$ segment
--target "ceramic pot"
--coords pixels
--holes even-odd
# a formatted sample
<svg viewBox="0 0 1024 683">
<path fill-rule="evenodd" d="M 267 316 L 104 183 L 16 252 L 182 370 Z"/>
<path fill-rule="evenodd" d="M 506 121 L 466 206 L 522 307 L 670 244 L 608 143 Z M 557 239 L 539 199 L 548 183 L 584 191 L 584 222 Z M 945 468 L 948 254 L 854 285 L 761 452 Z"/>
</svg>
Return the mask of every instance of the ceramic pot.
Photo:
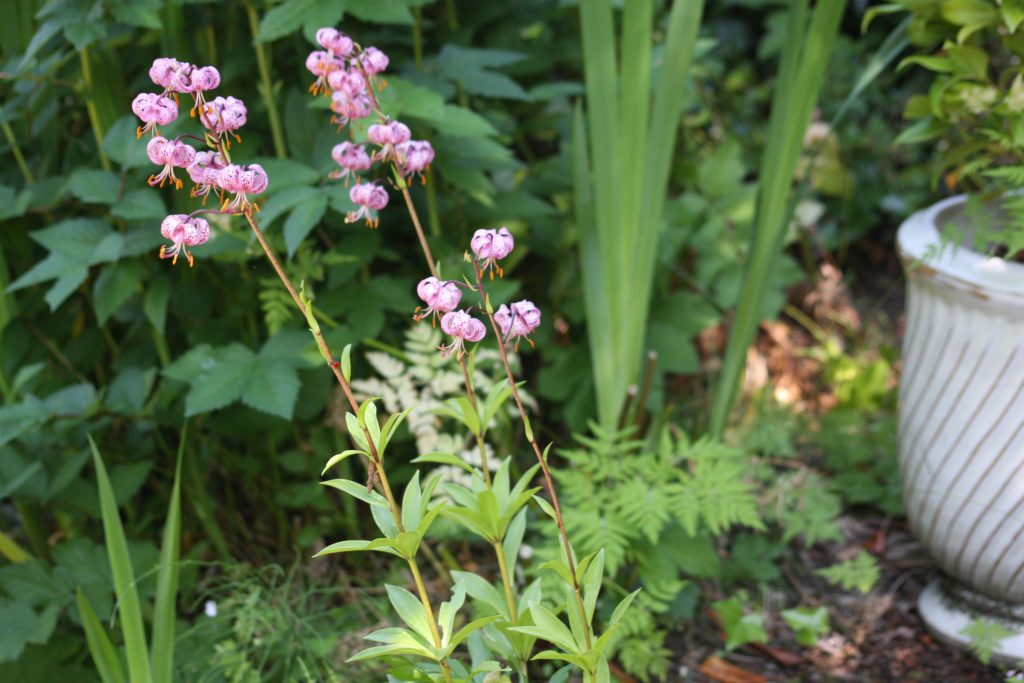
<svg viewBox="0 0 1024 683">
<path fill-rule="evenodd" d="M 1024 264 L 988 257 L 965 246 L 942 245 L 941 236 L 950 224 L 972 244 L 970 223 L 964 212 L 965 198 L 958 195 L 910 216 L 899 228 L 897 243 L 907 276 L 907 320 L 903 348 L 899 424 L 900 470 L 905 508 L 912 529 L 940 569 L 959 586 L 953 591 L 949 580 L 938 582 L 925 591 L 920 607 L 929 625 L 948 641 L 964 641 L 934 620 L 949 620 L 949 613 L 979 614 L 977 605 L 1024 603 Z M 964 590 L 980 593 L 977 600 L 962 600 Z M 1024 634 L 1018 646 L 1020 655 L 1002 654 L 1007 657 L 1024 655 Z"/>
</svg>

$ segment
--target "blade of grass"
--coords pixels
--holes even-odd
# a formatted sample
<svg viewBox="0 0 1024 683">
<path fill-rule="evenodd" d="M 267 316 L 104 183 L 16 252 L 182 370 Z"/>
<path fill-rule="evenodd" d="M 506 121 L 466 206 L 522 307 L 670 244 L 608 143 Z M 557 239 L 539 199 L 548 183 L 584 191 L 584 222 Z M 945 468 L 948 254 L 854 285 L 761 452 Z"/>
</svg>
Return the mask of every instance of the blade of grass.
<svg viewBox="0 0 1024 683">
<path fill-rule="evenodd" d="M 742 377 L 747 349 L 753 340 L 759 322 L 768 280 L 777 261 L 791 210 L 791 186 L 806 129 L 819 94 L 846 0 L 817 3 L 807 26 L 808 0 L 795 0 L 790 6 L 785 45 L 772 103 L 767 146 L 762 159 L 755 223 L 750 253 L 739 304 L 730 332 L 726 353 L 713 396 L 709 425 L 710 434 L 720 437 L 725 427 Z"/>
<path fill-rule="evenodd" d="M 91 657 L 103 683 L 126 683 L 120 660 L 114 647 L 106 633 L 91 604 L 80 588 L 76 588 L 76 602 Z"/>
<path fill-rule="evenodd" d="M 101 456 L 93 439 L 88 436 L 96 470 L 105 541 L 116 593 L 123 637 L 125 645 L 129 676 L 132 683 L 150 683 L 152 679 L 140 603 L 125 535 L 113 491 Z"/>
<path fill-rule="evenodd" d="M 152 629 L 151 660 L 154 683 L 173 683 L 176 605 L 179 571 L 181 525 L 180 504 L 181 470 L 187 436 L 187 423 L 181 431 L 174 483 L 163 533 Z"/>
</svg>

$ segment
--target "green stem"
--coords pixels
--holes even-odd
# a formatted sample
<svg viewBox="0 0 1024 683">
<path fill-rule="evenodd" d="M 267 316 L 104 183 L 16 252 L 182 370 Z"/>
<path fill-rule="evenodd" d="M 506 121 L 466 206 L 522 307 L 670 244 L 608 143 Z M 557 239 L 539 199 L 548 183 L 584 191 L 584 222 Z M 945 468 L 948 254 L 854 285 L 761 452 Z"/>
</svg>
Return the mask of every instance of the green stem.
<svg viewBox="0 0 1024 683">
<path fill-rule="evenodd" d="M 436 267 L 436 263 L 433 257 L 426 239 L 419 217 L 412 200 L 407 184 L 403 180 L 399 184 L 407 209 L 412 221 L 423 252 L 428 264 L 429 269 L 433 277 L 438 278 L 438 273 Z M 401 180 L 401 175 L 396 172 L 395 176 Z"/>
<path fill-rule="evenodd" d="M 89 54 L 87 48 L 83 48 L 79 52 L 83 80 L 85 87 L 85 103 L 96 143 L 101 166 L 104 170 L 111 171 L 111 163 L 103 148 L 103 141 L 105 134 L 100 120 L 98 108 L 92 98 L 93 84 Z"/>
<path fill-rule="evenodd" d="M 540 466 L 545 484 L 555 515 L 555 520 L 562 543 L 571 580 L 571 586 L 575 594 L 577 606 L 584 632 L 585 645 L 588 650 L 592 647 L 591 626 L 584 605 L 583 595 L 577 576 L 576 568 L 556 489 L 545 458 L 537 442 L 521 399 L 516 381 L 509 362 L 506 341 L 492 311 L 484 283 L 483 274 L 478 262 L 474 260 L 473 265 L 476 277 L 477 290 L 496 340 L 514 402 L 523 423 L 527 438 L 534 452 Z"/>
<path fill-rule="evenodd" d="M 445 0 L 445 9 L 449 27 L 453 31 L 458 31 L 459 27 L 459 23 L 457 11 L 453 0 Z"/>
<path fill-rule="evenodd" d="M 0 366 L 0 391 L 3 395 L 4 403 L 9 405 L 14 402 L 14 394 L 10 383 L 2 366 Z M 2 332 L 0 332 L 0 341 L 2 341 Z"/>
<path fill-rule="evenodd" d="M 259 28 L 259 17 L 251 2 L 246 2 L 246 7 L 252 36 L 253 36 L 258 68 L 260 76 L 260 90 L 267 106 L 276 155 L 279 158 L 285 158 L 287 154 L 283 130 L 274 98 L 266 44 L 254 42 Z"/>
<path fill-rule="evenodd" d="M 462 373 L 469 402 L 473 411 L 479 414 L 472 380 L 470 376 L 465 358 L 465 353 L 458 354 L 458 360 Z M 474 434 L 479 448 L 481 459 L 481 468 L 485 484 L 489 490 L 491 487 L 491 480 L 486 453 L 485 443 L 483 437 L 483 431 L 487 426 L 481 424 L 479 433 Z"/>
<path fill-rule="evenodd" d="M 426 613 L 434 641 L 435 647 L 440 648 L 442 644 L 440 633 L 438 629 L 436 617 L 432 608 L 427 591 L 417 564 L 414 559 L 409 559 L 408 563 L 413 576 L 419 597 Z M 453 683 L 451 672 L 446 659 L 441 659 L 440 664 L 446 683 Z"/>
<path fill-rule="evenodd" d="M 415 67 L 419 71 L 423 71 L 423 47 L 422 24 L 422 9 L 419 5 L 413 9 L 414 21 L 412 32 Z"/>
<path fill-rule="evenodd" d="M 441 235 L 441 225 L 437 201 L 435 181 L 432 169 L 427 169 L 427 183 L 426 187 L 427 207 L 427 216 L 431 235 L 437 237 Z"/>
<path fill-rule="evenodd" d="M 20 170 L 28 185 L 35 182 L 33 175 L 28 166 L 11 128 L 8 122 L 4 121 L 0 126 L 2 129 L 7 140 L 11 147 L 14 156 Z"/>
<path fill-rule="evenodd" d="M 512 623 L 517 622 L 518 618 L 516 603 L 512 583 L 503 548 L 500 543 L 495 542 L 493 545 L 498 562 L 503 584 L 506 600 Z"/>
</svg>

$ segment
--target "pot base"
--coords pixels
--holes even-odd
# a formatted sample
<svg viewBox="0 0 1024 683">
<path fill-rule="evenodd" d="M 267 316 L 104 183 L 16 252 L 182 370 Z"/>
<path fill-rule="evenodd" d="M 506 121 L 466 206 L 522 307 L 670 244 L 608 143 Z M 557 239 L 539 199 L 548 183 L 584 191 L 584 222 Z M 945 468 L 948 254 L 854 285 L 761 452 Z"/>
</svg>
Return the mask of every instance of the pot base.
<svg viewBox="0 0 1024 683">
<path fill-rule="evenodd" d="M 1013 633 L 1001 641 L 993 651 L 992 662 L 1010 665 L 1019 665 L 1024 659 L 1024 605 L 998 600 L 976 592 L 946 577 L 941 577 L 931 581 L 918 598 L 919 613 L 931 632 L 940 640 L 948 645 L 962 649 L 970 649 L 971 639 L 961 632 L 977 618 L 995 622 Z"/>
</svg>

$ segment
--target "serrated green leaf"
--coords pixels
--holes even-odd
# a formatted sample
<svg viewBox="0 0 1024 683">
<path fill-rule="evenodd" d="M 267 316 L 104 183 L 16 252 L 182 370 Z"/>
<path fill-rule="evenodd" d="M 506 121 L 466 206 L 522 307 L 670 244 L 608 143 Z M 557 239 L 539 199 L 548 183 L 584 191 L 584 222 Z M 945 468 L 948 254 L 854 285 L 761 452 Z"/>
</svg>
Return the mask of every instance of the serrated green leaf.
<svg viewBox="0 0 1024 683">
<path fill-rule="evenodd" d="M 318 0 L 285 0 L 266 13 L 260 21 L 254 41 L 258 43 L 273 41 L 297 30 L 302 24 L 307 13 L 314 10 Z"/>
<path fill-rule="evenodd" d="M 408 4 L 402 0 L 346 0 L 345 7 L 348 13 L 363 21 L 371 23 L 396 24 L 402 24 L 409 25 L 413 24 L 413 17 L 409 10 Z"/>
<path fill-rule="evenodd" d="M 91 203 L 114 204 L 117 200 L 120 187 L 120 181 L 117 175 L 111 172 L 96 169 L 78 168 L 71 176 L 69 183 L 69 190 L 76 197 L 84 202 Z"/>
<path fill-rule="evenodd" d="M 133 295 L 139 291 L 143 275 L 143 269 L 137 261 L 124 261 L 104 268 L 95 282 L 93 290 L 93 301 L 99 325 L 103 325 L 114 312 Z"/>
<path fill-rule="evenodd" d="M 326 211 L 328 200 L 327 193 L 319 192 L 297 206 L 290 214 L 285 222 L 283 231 L 288 257 L 292 257 L 304 239 L 320 221 Z"/>
</svg>

